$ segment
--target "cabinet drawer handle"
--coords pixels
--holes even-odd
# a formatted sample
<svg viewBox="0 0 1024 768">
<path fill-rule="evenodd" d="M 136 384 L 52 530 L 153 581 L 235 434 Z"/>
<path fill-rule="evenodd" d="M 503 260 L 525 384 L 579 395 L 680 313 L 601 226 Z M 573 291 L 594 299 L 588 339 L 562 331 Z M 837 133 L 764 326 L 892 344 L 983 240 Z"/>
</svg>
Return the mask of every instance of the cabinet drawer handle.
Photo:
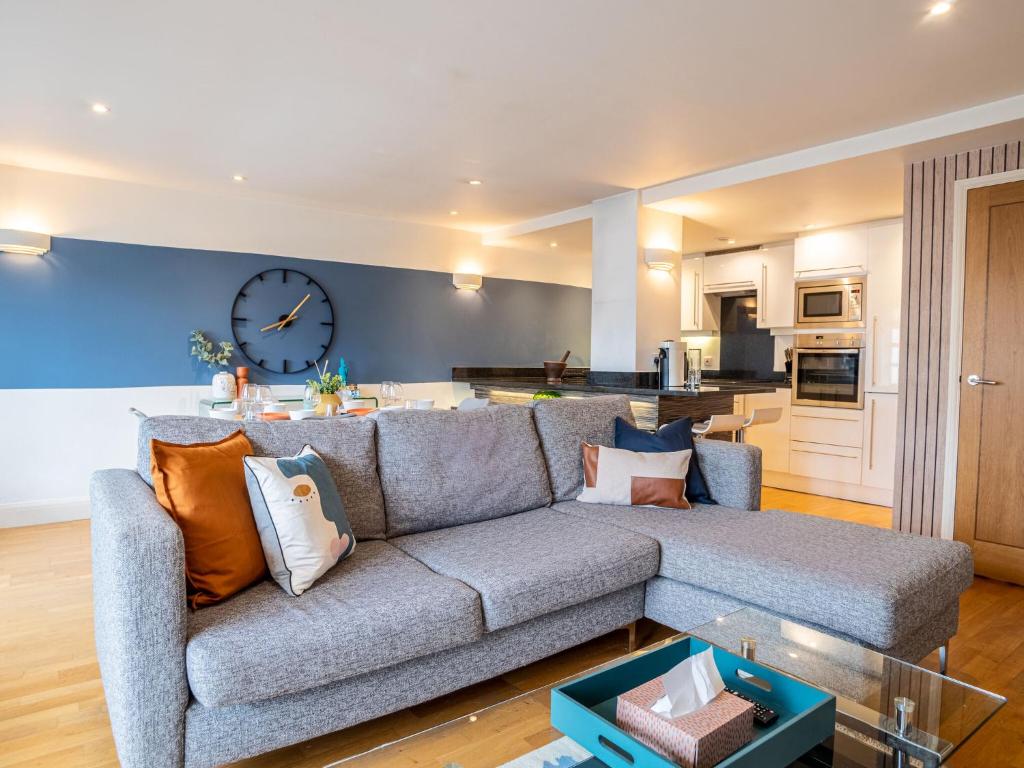
<svg viewBox="0 0 1024 768">
<path fill-rule="evenodd" d="M 598 738 L 600 745 L 631 765 L 635 764 L 635 759 L 631 754 L 621 747 L 612 742 L 603 735 L 599 735 Z"/>
<path fill-rule="evenodd" d="M 855 269 L 864 270 L 864 265 L 860 264 L 855 264 L 851 265 L 848 265 L 832 267 L 797 270 L 797 274 L 801 274 L 815 272 L 828 272 Z"/>
</svg>

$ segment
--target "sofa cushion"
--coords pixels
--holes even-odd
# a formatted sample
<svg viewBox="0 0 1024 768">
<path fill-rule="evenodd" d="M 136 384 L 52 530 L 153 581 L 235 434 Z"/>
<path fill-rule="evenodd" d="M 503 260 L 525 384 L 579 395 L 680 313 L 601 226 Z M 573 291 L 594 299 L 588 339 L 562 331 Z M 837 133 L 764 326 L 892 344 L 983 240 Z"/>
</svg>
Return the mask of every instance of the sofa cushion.
<svg viewBox="0 0 1024 768">
<path fill-rule="evenodd" d="M 380 478 L 385 500 L 388 538 L 499 517 L 543 506 L 550 502 L 549 483 L 530 409 L 516 405 L 500 405 L 472 411 L 433 411 L 401 410 L 380 412 L 378 419 L 378 457 Z"/>
<path fill-rule="evenodd" d="M 316 687 L 474 641 L 483 635 L 479 595 L 463 583 L 438 575 L 384 541 L 361 542 L 350 557 L 331 570 L 300 597 L 291 597 L 270 581 L 263 583 L 225 602 L 190 615 L 186 662 L 189 685 L 195 698 L 206 707 L 255 702 Z"/>
<path fill-rule="evenodd" d="M 688 416 L 663 425 L 654 433 L 639 429 L 625 420 L 617 417 L 615 421 L 615 430 L 614 443 L 616 448 L 641 452 L 672 452 L 684 450 L 694 451 L 695 447 L 692 433 L 693 419 Z M 694 453 L 688 466 L 686 482 L 686 498 L 693 503 L 713 504 L 717 503 L 710 495 L 700 469 L 698 457 Z"/>
<path fill-rule="evenodd" d="M 973 567 L 969 548 L 961 543 L 918 536 L 836 520 L 776 510 L 757 512 L 697 504 L 692 510 L 651 509 L 565 502 L 554 505 L 557 510 L 644 534 L 657 540 L 661 546 L 660 575 L 726 595 L 793 619 L 808 621 L 883 649 L 899 645 L 906 636 L 934 617 L 935 606 L 949 605 L 972 583 Z"/>
<path fill-rule="evenodd" d="M 568 501 L 576 498 L 582 490 L 583 478 L 581 444 L 585 442 L 594 445 L 614 447 L 615 419 L 619 416 L 631 424 L 635 423 L 627 395 L 612 395 L 583 398 L 559 398 L 533 401 L 533 414 L 551 481 L 552 492 L 555 501 Z"/>
<path fill-rule="evenodd" d="M 464 582 L 481 594 L 486 629 L 491 631 L 505 627 L 636 584 L 656 574 L 658 567 L 658 546 L 651 538 L 544 508 L 507 517 L 391 539 L 391 543 L 437 572 Z"/>
<path fill-rule="evenodd" d="M 286 456 L 298 454 L 307 443 L 324 459 L 343 500 L 347 517 L 358 540 L 383 538 L 385 525 L 382 495 L 377 475 L 376 449 L 374 439 L 375 426 L 371 419 L 312 420 L 267 422 L 235 422 L 201 417 L 181 416 L 159 416 L 146 419 L 139 425 L 137 470 L 145 481 L 152 485 L 150 470 L 150 439 L 155 439 L 181 444 L 215 442 L 240 429 L 244 431 L 257 456 Z"/>
</svg>

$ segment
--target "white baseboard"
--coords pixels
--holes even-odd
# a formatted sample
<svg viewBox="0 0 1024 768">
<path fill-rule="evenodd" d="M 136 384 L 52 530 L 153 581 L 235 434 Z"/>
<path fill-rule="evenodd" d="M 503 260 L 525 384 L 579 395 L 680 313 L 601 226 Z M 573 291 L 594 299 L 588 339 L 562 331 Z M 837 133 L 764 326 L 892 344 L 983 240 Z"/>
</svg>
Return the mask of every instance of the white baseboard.
<svg viewBox="0 0 1024 768">
<path fill-rule="evenodd" d="M 75 498 L 31 501 L 0 504 L 0 528 L 9 528 L 85 519 L 91 517 L 88 497 Z"/>
<path fill-rule="evenodd" d="M 894 491 L 885 489 L 813 478 L 772 471 L 763 471 L 762 484 L 770 487 L 876 505 L 892 507 Z"/>
</svg>

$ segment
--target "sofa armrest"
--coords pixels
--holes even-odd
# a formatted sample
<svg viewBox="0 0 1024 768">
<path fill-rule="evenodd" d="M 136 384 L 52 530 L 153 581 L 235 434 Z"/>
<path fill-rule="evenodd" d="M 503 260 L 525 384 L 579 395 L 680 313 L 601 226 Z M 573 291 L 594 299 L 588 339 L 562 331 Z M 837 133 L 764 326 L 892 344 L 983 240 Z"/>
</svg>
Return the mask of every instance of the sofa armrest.
<svg viewBox="0 0 1024 768">
<path fill-rule="evenodd" d="M 184 759 L 184 715 L 189 699 L 185 665 L 187 609 L 185 592 L 184 547 L 181 531 L 157 501 L 152 490 L 134 470 L 102 470 L 92 476 L 90 492 L 95 639 L 109 714 L 121 764 L 129 768 L 180 767 Z"/>
<path fill-rule="evenodd" d="M 694 441 L 698 463 L 711 495 L 719 505 L 748 510 L 760 510 L 762 473 L 761 462 L 761 449 L 755 445 L 703 438 Z"/>
</svg>

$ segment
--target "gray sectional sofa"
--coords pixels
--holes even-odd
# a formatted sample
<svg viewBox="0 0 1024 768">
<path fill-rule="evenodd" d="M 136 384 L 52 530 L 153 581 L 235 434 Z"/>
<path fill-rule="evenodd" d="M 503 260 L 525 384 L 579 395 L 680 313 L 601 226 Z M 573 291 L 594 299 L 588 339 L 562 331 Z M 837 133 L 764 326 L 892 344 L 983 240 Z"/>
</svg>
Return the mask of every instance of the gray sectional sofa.
<svg viewBox="0 0 1024 768">
<path fill-rule="evenodd" d="M 760 511 L 760 452 L 752 445 L 699 441 L 695 452 L 717 505 L 680 510 L 589 505 L 574 501 L 582 482 L 580 442 L 612 444 L 614 417 L 632 418 L 625 396 L 540 401 L 533 408 L 500 405 L 469 412 L 388 411 L 373 420 L 246 423 L 243 427 L 258 454 L 284 457 L 310 444 L 324 457 L 339 487 L 357 540 L 357 550 L 297 599 L 266 581 L 218 605 L 192 612 L 186 607 L 182 534 L 157 502 L 149 483 L 149 439 L 188 443 L 218 440 L 240 425 L 193 417 L 154 417 L 140 423 L 138 469 L 96 472 L 91 487 L 96 640 L 108 706 L 120 760 L 129 768 L 210 767 L 307 739 L 395 711 L 505 672 L 649 616 L 681 631 L 743 606 L 753 606 L 912 661 L 945 643 L 957 628 L 959 595 L 973 579 L 970 555 L 966 546 L 792 513 Z"/>
</svg>

